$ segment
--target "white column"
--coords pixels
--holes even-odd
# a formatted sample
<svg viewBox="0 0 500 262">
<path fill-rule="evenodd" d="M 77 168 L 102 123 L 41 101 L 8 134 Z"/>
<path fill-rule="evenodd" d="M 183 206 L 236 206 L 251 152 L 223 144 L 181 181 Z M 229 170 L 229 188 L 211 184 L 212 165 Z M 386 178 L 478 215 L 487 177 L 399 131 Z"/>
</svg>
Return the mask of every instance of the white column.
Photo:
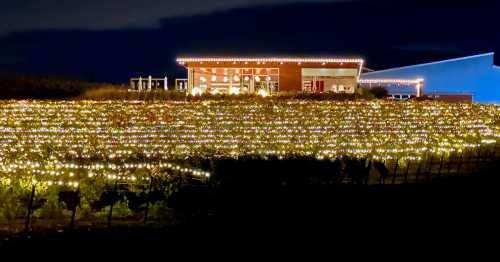
<svg viewBox="0 0 500 262">
<path fill-rule="evenodd" d="M 193 70 L 192 68 L 188 68 L 188 79 L 187 88 L 187 92 L 190 93 L 193 87 L 194 83 L 193 75 L 192 74 Z"/>
<path fill-rule="evenodd" d="M 138 86 L 138 90 L 141 91 L 142 91 L 142 77 L 139 77 Z"/>
<path fill-rule="evenodd" d="M 233 77 L 232 73 L 229 73 L 230 81 L 230 85 L 228 90 L 230 93 L 230 91 L 233 87 Z"/>
<path fill-rule="evenodd" d="M 152 77 L 150 74 L 148 77 L 148 84 L 147 85 L 148 91 L 150 91 L 152 87 Z"/>
<path fill-rule="evenodd" d="M 252 93 L 256 92 L 255 87 L 255 81 L 253 73 L 252 74 L 250 77 L 250 93 Z"/>
<path fill-rule="evenodd" d="M 166 76 L 164 78 L 164 90 L 167 91 L 168 89 L 168 80 Z"/>
<path fill-rule="evenodd" d="M 422 96 L 423 82 L 421 81 L 419 81 L 416 86 L 417 97 L 421 97 Z"/>
</svg>

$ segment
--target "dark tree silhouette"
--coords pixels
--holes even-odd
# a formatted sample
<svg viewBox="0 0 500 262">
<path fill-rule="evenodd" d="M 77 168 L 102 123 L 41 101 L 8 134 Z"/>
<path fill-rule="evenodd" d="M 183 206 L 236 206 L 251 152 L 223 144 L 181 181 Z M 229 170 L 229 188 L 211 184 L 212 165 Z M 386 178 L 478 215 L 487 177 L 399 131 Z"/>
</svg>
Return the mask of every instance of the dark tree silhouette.
<svg viewBox="0 0 500 262">
<path fill-rule="evenodd" d="M 387 177 L 389 177 L 389 171 L 385 165 L 385 163 L 379 161 L 375 161 L 373 165 L 378 171 L 380 175 L 380 179 L 379 182 L 380 184 L 384 184 Z"/>
<path fill-rule="evenodd" d="M 377 87 L 374 87 L 370 89 L 370 91 L 376 98 L 380 99 L 384 98 L 388 96 L 388 92 L 387 89 L 381 86 Z"/>
</svg>

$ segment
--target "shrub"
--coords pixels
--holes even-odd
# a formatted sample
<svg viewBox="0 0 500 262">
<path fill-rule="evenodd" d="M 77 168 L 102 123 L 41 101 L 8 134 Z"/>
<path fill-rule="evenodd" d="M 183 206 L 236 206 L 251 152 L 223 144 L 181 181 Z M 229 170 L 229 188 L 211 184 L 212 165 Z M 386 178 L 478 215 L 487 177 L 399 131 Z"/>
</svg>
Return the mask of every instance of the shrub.
<svg viewBox="0 0 500 262">
<path fill-rule="evenodd" d="M 379 86 L 381 87 L 374 87 L 370 89 L 370 91 L 373 95 L 374 97 L 379 99 L 384 98 L 388 96 L 388 92 L 386 88 Z"/>
<path fill-rule="evenodd" d="M 375 99 L 375 97 L 373 93 L 372 93 L 370 89 L 360 87 L 356 89 L 356 94 L 360 97 L 362 97 L 366 99 Z"/>
<path fill-rule="evenodd" d="M 87 90 L 77 97 L 75 99 L 96 100 L 143 100 L 147 101 L 164 100 L 183 100 L 187 99 L 186 94 L 182 92 L 176 91 L 154 90 L 147 92 L 128 91 L 126 88 L 113 85 L 103 85 L 98 87 Z"/>
<path fill-rule="evenodd" d="M 419 101 L 429 101 L 436 100 L 428 96 L 425 95 L 420 97 L 415 97 L 414 100 Z"/>
<path fill-rule="evenodd" d="M 105 85 L 97 88 L 89 89 L 75 99 L 96 100 L 137 100 L 152 101 L 159 100 L 188 101 L 217 100 L 276 100 L 276 101 L 297 99 L 304 100 L 310 100 L 321 101 L 326 100 L 343 101 L 347 100 L 352 101 L 358 99 L 373 99 L 373 95 L 368 92 L 357 92 L 352 94 L 327 92 L 321 93 L 289 92 L 286 91 L 278 93 L 268 97 L 264 98 L 256 94 L 242 94 L 238 95 L 220 94 L 213 95 L 205 93 L 199 96 L 194 96 L 182 92 L 169 90 L 154 90 L 147 92 L 128 91 L 125 88 L 111 85 Z"/>
<path fill-rule="evenodd" d="M 99 84 L 90 83 L 78 80 L 44 77 L 7 74 L 0 74 L 0 90 L 3 90 L 0 94 L 0 99 L 25 99 L 29 98 L 36 99 L 58 99 L 67 98 L 79 95 L 85 90 L 96 87 Z"/>
</svg>

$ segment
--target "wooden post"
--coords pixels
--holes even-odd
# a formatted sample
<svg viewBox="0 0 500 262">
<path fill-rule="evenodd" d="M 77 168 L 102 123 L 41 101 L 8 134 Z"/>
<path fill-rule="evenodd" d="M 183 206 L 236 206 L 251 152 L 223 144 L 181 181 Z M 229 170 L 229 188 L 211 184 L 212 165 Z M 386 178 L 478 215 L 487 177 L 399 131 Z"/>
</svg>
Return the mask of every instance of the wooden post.
<svg viewBox="0 0 500 262">
<path fill-rule="evenodd" d="M 463 158 L 463 151 L 462 151 L 457 165 L 456 174 L 459 175 L 460 175 L 460 169 L 462 164 Z"/>
<path fill-rule="evenodd" d="M 443 152 L 441 157 L 440 164 L 438 171 L 438 176 L 442 175 L 441 174 L 442 166 L 443 166 L 444 156 L 444 152 Z"/>
<path fill-rule="evenodd" d="M 77 207 L 78 205 L 76 202 L 72 210 L 72 212 L 70 224 L 70 229 L 74 229 L 75 220 Z M 77 196 L 76 196 L 78 200 L 79 203 L 80 195 L 80 186 L 78 186 L 77 192 Z"/>
<path fill-rule="evenodd" d="M 452 163 L 452 158 L 450 153 L 449 159 L 448 157 L 447 173 L 448 177 L 450 175 Z"/>
<path fill-rule="evenodd" d="M 478 149 L 477 162 L 480 162 L 481 154 L 481 146 L 479 146 Z"/>
<path fill-rule="evenodd" d="M 495 160 L 496 150 L 496 143 L 494 147 L 493 145 L 491 149 L 490 160 L 492 160 L 494 161 Z"/>
<path fill-rule="evenodd" d="M 32 186 L 32 190 L 30 196 L 30 201 L 29 199 L 27 214 L 25 222 L 25 232 L 29 232 L 30 231 L 31 223 L 32 209 L 35 195 L 36 187 L 34 183 Z"/>
<path fill-rule="evenodd" d="M 427 173 L 427 180 L 430 180 L 431 178 L 431 173 L 432 167 L 433 155 L 432 153 L 429 161 L 429 165 Z"/>
<path fill-rule="evenodd" d="M 144 214 L 144 224 L 148 223 L 147 222 L 149 209 L 149 196 L 151 192 L 153 183 L 153 178 L 154 177 L 150 176 L 150 182 L 146 197 L 146 206 Z"/>
<path fill-rule="evenodd" d="M 411 162 L 408 160 L 405 174 L 404 181 L 406 184 L 408 181 L 408 177 L 409 169 Z"/>
<path fill-rule="evenodd" d="M 489 151 L 487 146 L 484 146 L 483 148 L 484 154 L 483 152 L 483 157 L 486 161 L 488 158 Z"/>
<path fill-rule="evenodd" d="M 380 177 L 379 184 L 385 184 L 385 178 L 381 171 L 379 169 Z M 385 166 L 386 161 L 384 158 L 383 165 Z"/>
<path fill-rule="evenodd" d="M 399 160 L 399 157 L 398 159 L 397 157 L 396 162 L 393 174 L 392 184 L 395 184 L 396 176 L 397 176 L 397 172 Z"/>
<path fill-rule="evenodd" d="M 481 156 L 482 158 L 481 150 L 481 146 L 478 146 L 477 153 L 477 157 L 475 162 L 474 171 L 475 173 L 479 172 L 479 171 L 481 164 Z"/>
<path fill-rule="evenodd" d="M 115 199 L 113 199 L 111 203 L 109 212 L 108 216 L 107 227 L 110 228 L 111 226 L 112 215 L 114 203 L 115 201 Z M 118 181 L 119 180 L 115 181 L 113 193 L 113 197 L 116 197 L 117 189 L 117 185 Z"/>
<path fill-rule="evenodd" d="M 421 160 L 418 165 L 415 177 L 415 182 L 417 182 L 420 174 L 422 162 L 425 160 Z"/>
<path fill-rule="evenodd" d="M 370 173 L 372 172 L 370 172 L 372 168 L 372 159 L 369 159 L 368 162 L 368 166 L 366 168 L 366 172 L 368 173 L 365 173 L 366 175 L 364 179 L 364 184 L 367 185 L 368 185 L 370 178 Z"/>
</svg>

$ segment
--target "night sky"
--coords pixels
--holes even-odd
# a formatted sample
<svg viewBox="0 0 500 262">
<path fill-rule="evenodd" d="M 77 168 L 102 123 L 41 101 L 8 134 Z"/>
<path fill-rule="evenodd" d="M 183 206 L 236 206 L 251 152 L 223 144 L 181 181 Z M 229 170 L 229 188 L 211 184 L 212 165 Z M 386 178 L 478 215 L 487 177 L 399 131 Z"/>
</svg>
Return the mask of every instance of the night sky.
<svg viewBox="0 0 500 262">
<path fill-rule="evenodd" d="M 335 1 L 265 0 L 171 0 L 167 1 L 153 0 L 134 1 L 130 0 L 46 0 L 42 1 L 18 0 L 0 4 L 0 71 L 71 78 L 104 82 L 125 83 L 129 77 L 141 75 L 184 77 L 185 71 L 175 64 L 175 57 L 181 55 L 296 56 L 323 56 L 360 57 L 366 59 L 367 66 L 373 69 L 381 69 L 500 50 L 500 34 L 497 26 L 500 14 L 500 1 L 488 1 L 478 0 L 466 2 L 441 0 L 428 1 L 354 0 Z"/>
</svg>

